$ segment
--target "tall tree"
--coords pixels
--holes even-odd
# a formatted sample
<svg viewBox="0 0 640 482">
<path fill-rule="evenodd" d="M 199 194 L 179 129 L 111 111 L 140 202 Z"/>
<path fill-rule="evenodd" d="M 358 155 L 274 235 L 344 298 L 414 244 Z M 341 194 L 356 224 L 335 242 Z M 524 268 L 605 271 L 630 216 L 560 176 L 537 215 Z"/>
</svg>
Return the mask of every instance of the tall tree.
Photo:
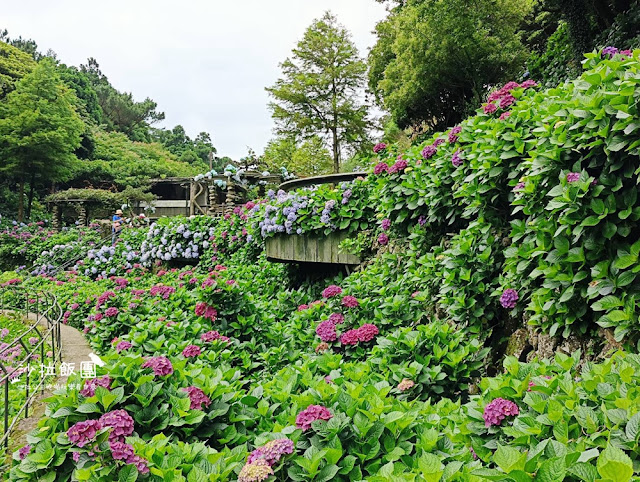
<svg viewBox="0 0 640 482">
<path fill-rule="evenodd" d="M 274 99 L 269 105 L 277 127 L 276 132 L 281 135 L 299 137 L 321 136 L 331 148 L 334 172 L 339 172 L 341 156 L 344 150 L 358 148 L 366 141 L 369 125 L 367 106 L 362 102 L 365 83 L 366 64 L 360 57 L 348 31 L 338 23 L 336 17 L 327 11 L 322 18 L 314 21 L 291 54 L 281 65 L 283 77 L 277 80 L 275 85 L 266 89 Z"/>
<path fill-rule="evenodd" d="M 379 39 L 369 54 L 369 85 L 382 105 L 390 112 L 395 122 L 402 128 L 423 123 L 430 127 L 437 125 L 451 125 L 479 106 L 488 86 L 511 79 L 519 73 L 527 53 L 520 40 L 519 25 L 532 8 L 533 0 L 437 0 L 431 1 L 415 0 L 401 3 L 392 9 L 389 16 L 376 27 Z"/>
<path fill-rule="evenodd" d="M 0 103 L 0 171 L 7 173 L 18 181 L 19 189 L 18 220 L 22 221 L 24 217 L 24 193 L 26 180 L 33 186 L 37 177 L 53 181 L 61 180 L 69 174 L 76 158 L 73 153 L 80 144 L 81 134 L 84 128 L 83 123 L 75 108 L 77 101 L 74 94 L 62 81 L 57 73 L 54 62 L 49 59 L 43 59 L 32 72 L 24 76 L 16 85 L 15 90 L 8 94 L 4 102 Z"/>
<path fill-rule="evenodd" d="M 14 87 L 16 82 L 34 68 L 36 64 L 30 56 L 16 47 L 0 41 L 0 99 L 6 96 Z"/>
</svg>

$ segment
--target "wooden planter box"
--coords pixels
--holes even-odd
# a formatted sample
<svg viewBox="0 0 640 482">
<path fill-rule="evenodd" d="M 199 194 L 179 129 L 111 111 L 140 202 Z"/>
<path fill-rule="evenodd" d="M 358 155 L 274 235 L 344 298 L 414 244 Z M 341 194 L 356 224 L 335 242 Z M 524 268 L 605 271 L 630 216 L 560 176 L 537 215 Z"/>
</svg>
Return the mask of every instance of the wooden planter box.
<svg viewBox="0 0 640 482">
<path fill-rule="evenodd" d="M 268 261 L 281 262 L 296 262 L 319 263 L 353 265 L 358 265 L 361 261 L 359 257 L 352 254 L 339 252 L 339 244 L 350 236 L 345 232 L 334 232 L 327 236 L 317 235 L 293 235 L 279 234 L 269 238 L 266 241 L 266 252 Z"/>
</svg>

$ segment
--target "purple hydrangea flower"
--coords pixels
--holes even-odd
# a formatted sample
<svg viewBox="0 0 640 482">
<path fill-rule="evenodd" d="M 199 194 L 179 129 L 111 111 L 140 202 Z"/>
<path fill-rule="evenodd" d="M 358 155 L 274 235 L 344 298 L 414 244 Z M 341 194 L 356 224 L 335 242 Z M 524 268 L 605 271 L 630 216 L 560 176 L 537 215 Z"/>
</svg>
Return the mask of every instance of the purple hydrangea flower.
<svg viewBox="0 0 640 482">
<path fill-rule="evenodd" d="M 153 369 L 155 375 L 162 376 L 169 375 L 173 373 L 173 368 L 171 363 L 169 359 L 165 357 L 153 357 L 144 362 L 141 368 L 145 368 L 149 367 Z"/>
<path fill-rule="evenodd" d="M 391 224 L 391 223 L 390 219 L 386 218 L 382 220 L 381 226 L 384 231 L 386 231 L 390 228 Z"/>
<path fill-rule="evenodd" d="M 427 145 L 422 151 L 422 155 L 424 159 L 430 159 L 432 156 L 436 154 L 437 150 L 436 146 L 432 145 Z"/>
<path fill-rule="evenodd" d="M 517 302 L 519 298 L 518 292 L 514 289 L 509 288 L 509 289 L 504 290 L 500 298 L 500 302 L 503 307 L 510 309 L 515 308 Z"/>
<path fill-rule="evenodd" d="M 103 428 L 101 422 L 98 420 L 89 420 L 75 423 L 67 432 L 67 437 L 71 443 L 79 447 L 83 447 L 94 440 L 98 431 Z"/>
<path fill-rule="evenodd" d="M 606 46 L 602 51 L 602 57 L 607 56 L 610 58 L 619 53 L 619 49 L 615 47 L 611 46 Z"/>
<path fill-rule="evenodd" d="M 108 412 L 101 416 L 99 420 L 100 424 L 104 427 L 111 427 L 112 429 L 109 435 L 109 441 L 123 441 L 125 437 L 131 435 L 134 430 L 134 421 L 127 411 L 121 409 Z"/>
<path fill-rule="evenodd" d="M 385 233 L 381 233 L 378 237 L 378 243 L 383 246 L 387 245 L 389 241 L 389 236 Z"/>
<path fill-rule="evenodd" d="M 387 146 L 385 143 L 377 143 L 373 148 L 373 152 L 377 154 L 378 153 L 385 150 Z"/>
<path fill-rule="evenodd" d="M 24 460 L 30 452 L 32 447 L 31 446 L 27 444 L 19 449 L 18 451 L 18 455 L 20 460 Z"/>
<path fill-rule="evenodd" d="M 460 158 L 461 150 L 457 150 L 454 154 L 451 161 L 454 167 L 458 168 L 461 164 L 462 166 L 462 159 Z"/>
<path fill-rule="evenodd" d="M 580 173 L 576 172 L 569 172 L 566 177 L 567 182 L 572 183 L 579 181 L 580 177 Z"/>
<path fill-rule="evenodd" d="M 505 418 L 509 416 L 515 416 L 519 414 L 519 408 L 514 402 L 501 398 L 496 398 L 485 407 L 483 415 L 485 422 L 485 426 L 489 427 L 493 425 L 500 425 Z"/>
</svg>

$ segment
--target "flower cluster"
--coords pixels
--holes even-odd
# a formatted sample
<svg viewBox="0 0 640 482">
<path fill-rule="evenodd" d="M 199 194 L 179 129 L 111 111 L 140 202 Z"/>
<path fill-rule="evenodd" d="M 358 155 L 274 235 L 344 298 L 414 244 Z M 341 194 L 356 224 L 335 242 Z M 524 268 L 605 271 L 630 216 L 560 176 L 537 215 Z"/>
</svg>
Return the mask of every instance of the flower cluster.
<svg viewBox="0 0 640 482">
<path fill-rule="evenodd" d="M 104 316 L 109 317 L 115 317 L 117 316 L 119 311 L 118 308 L 114 307 L 110 307 L 105 310 Z"/>
<path fill-rule="evenodd" d="M 379 332 L 378 328 L 372 324 L 363 324 L 360 328 L 356 329 L 349 330 L 342 334 L 340 338 L 340 342 L 344 345 L 356 345 L 360 342 L 368 342 L 375 338 L 375 337 Z"/>
<path fill-rule="evenodd" d="M 380 175 L 384 172 L 389 172 L 389 166 L 385 163 L 384 162 L 380 162 L 374 167 L 374 171 L 373 171 L 375 175 Z"/>
<path fill-rule="evenodd" d="M 264 460 L 257 460 L 255 463 L 245 464 L 238 475 L 238 482 L 260 482 L 268 479 L 272 475 L 274 474 L 272 467 Z"/>
<path fill-rule="evenodd" d="M 448 136 L 448 140 L 450 144 L 455 144 L 458 140 L 459 134 L 461 133 L 462 127 L 460 126 L 456 126 L 449 132 Z"/>
<path fill-rule="evenodd" d="M 294 448 L 294 444 L 289 438 L 283 438 L 270 441 L 262 446 L 257 448 L 248 455 L 247 464 L 252 464 L 260 460 L 264 460 L 271 466 L 277 463 L 283 455 L 293 454 Z"/>
<path fill-rule="evenodd" d="M 118 343 L 115 348 L 118 353 L 120 353 L 123 351 L 130 349 L 132 346 L 132 344 L 130 342 L 126 341 L 122 341 Z"/>
<path fill-rule="evenodd" d="M 182 350 L 182 355 L 187 358 L 194 358 L 200 355 L 201 353 L 201 349 L 199 346 L 195 345 L 189 345 Z"/>
<path fill-rule="evenodd" d="M 458 168 L 461 164 L 462 166 L 462 160 L 460 156 L 461 152 L 461 150 L 456 150 L 456 152 L 454 153 L 452 158 L 451 161 L 454 167 Z"/>
<path fill-rule="evenodd" d="M 580 173 L 578 172 L 570 172 L 566 175 L 566 179 L 568 183 L 571 183 L 578 182 L 580 178 Z"/>
<path fill-rule="evenodd" d="M 320 338 L 324 342 L 331 342 L 337 339 L 336 327 L 334 323 L 330 320 L 325 320 L 318 325 L 316 329 L 316 333 Z"/>
<path fill-rule="evenodd" d="M 377 154 L 378 153 L 384 151 L 387 147 L 387 145 L 386 144 L 381 142 L 382 143 L 377 143 L 373 148 L 373 152 Z"/>
<path fill-rule="evenodd" d="M 342 290 L 339 286 L 335 285 L 330 285 L 322 291 L 322 294 L 323 298 L 330 298 L 338 295 L 342 293 Z"/>
<path fill-rule="evenodd" d="M 619 54 L 625 57 L 630 57 L 634 54 L 632 50 L 621 50 L 621 52 L 618 48 L 611 46 L 607 46 L 602 50 L 601 55 L 603 58 L 606 57 L 611 58 L 618 54 Z"/>
<path fill-rule="evenodd" d="M 97 420 L 86 420 L 88 421 L 77 422 L 67 430 L 67 437 L 71 443 L 81 448 L 94 441 L 98 431 L 102 429 L 102 424 Z"/>
<path fill-rule="evenodd" d="M 190 409 L 202 410 L 202 404 L 208 407 L 211 403 L 211 401 L 207 395 L 199 388 L 194 386 L 190 386 L 182 389 L 187 393 L 190 399 Z"/>
<path fill-rule="evenodd" d="M 296 427 L 305 431 L 311 428 L 313 422 L 317 420 L 330 420 L 333 416 L 329 410 L 325 407 L 320 405 L 311 405 L 304 410 L 299 413 L 296 418 Z"/>
<path fill-rule="evenodd" d="M 99 422 L 102 428 L 110 427 L 112 429 L 109 435 L 109 441 L 124 441 L 125 437 L 131 435 L 134 431 L 134 419 L 124 410 L 120 409 L 105 413 L 105 414 L 100 417 Z"/>
<path fill-rule="evenodd" d="M 354 296 L 350 296 L 348 295 L 343 297 L 342 301 L 342 305 L 348 308 L 352 308 L 360 306 L 359 305 L 359 301 Z"/>
<path fill-rule="evenodd" d="M 519 298 L 518 293 L 516 290 L 510 288 L 505 290 L 500 297 L 500 302 L 503 307 L 509 309 L 515 308 L 517 302 Z"/>
<path fill-rule="evenodd" d="M 520 84 L 516 82 L 509 82 L 499 89 L 491 93 L 487 99 L 487 103 L 483 105 L 483 112 L 486 114 L 491 114 L 495 112 L 499 109 L 506 109 L 512 105 L 516 100 L 511 92 L 517 88 L 528 89 L 537 86 L 536 81 L 528 80 Z"/>
<path fill-rule="evenodd" d="M 196 303 L 195 311 L 196 315 L 201 316 L 210 320 L 215 321 L 217 317 L 217 311 L 214 307 L 210 306 L 206 303 L 202 302 Z"/>
<path fill-rule="evenodd" d="M 485 426 L 489 427 L 493 425 L 500 425 L 505 418 L 509 416 L 515 416 L 519 414 L 519 408 L 514 402 L 501 398 L 497 398 L 485 406 L 483 417 L 485 421 Z"/>
<path fill-rule="evenodd" d="M 397 389 L 402 392 L 406 391 L 410 389 L 414 386 L 415 386 L 415 382 L 409 379 L 405 378 L 397 385 Z"/>
<path fill-rule="evenodd" d="M 427 145 L 422 151 L 422 155 L 424 159 L 429 159 L 435 155 L 437 151 L 437 147 L 434 145 Z"/>
<path fill-rule="evenodd" d="M 228 343 L 229 339 L 227 336 L 225 336 L 221 335 L 218 331 L 214 330 L 211 330 L 201 335 L 201 340 L 205 342 L 211 342 L 216 340 L 220 340 Z"/>
<path fill-rule="evenodd" d="M 139 473 L 144 474 L 148 473 L 147 460 L 135 455 L 133 447 L 130 445 L 121 441 L 110 441 L 109 446 L 113 460 L 121 460 L 130 465 L 135 465 Z"/>
<path fill-rule="evenodd" d="M 79 393 L 85 397 L 93 397 L 95 394 L 95 389 L 99 386 L 109 390 L 110 388 L 111 379 L 108 375 L 104 375 L 104 376 L 87 380 L 85 380 L 83 388 Z"/>
<path fill-rule="evenodd" d="M 146 368 L 148 367 L 153 369 L 155 375 L 160 376 L 167 376 L 173 373 L 173 367 L 169 359 L 161 356 L 157 357 L 153 357 L 145 361 L 141 368 Z"/>
</svg>

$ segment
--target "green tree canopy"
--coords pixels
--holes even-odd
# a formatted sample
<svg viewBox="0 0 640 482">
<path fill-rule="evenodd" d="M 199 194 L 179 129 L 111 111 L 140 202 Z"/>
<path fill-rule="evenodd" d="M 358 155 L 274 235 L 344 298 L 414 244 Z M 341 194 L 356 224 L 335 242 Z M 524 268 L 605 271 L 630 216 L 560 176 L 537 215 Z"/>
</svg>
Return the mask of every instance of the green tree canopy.
<svg viewBox="0 0 640 482">
<path fill-rule="evenodd" d="M 32 70 L 36 64 L 34 60 L 27 54 L 16 47 L 0 41 L 0 99 L 4 98 L 14 87 L 17 81 Z"/>
<path fill-rule="evenodd" d="M 80 144 L 80 136 L 84 128 L 83 123 L 75 108 L 78 101 L 73 92 L 62 81 L 57 73 L 54 62 L 49 59 L 43 59 L 32 72 L 24 76 L 16 85 L 15 90 L 9 93 L 4 102 L 0 104 L 0 157 L 2 161 L 0 169 L 19 181 L 19 193 L 18 219 L 22 221 L 24 213 L 24 191 L 25 179 L 29 179 L 32 187 L 36 177 L 53 181 L 64 179 L 71 174 L 72 167 L 76 158 L 73 153 Z"/>
<path fill-rule="evenodd" d="M 469 112 L 469 105 L 476 109 L 489 87 L 516 76 L 524 63 L 526 52 L 518 33 L 519 25 L 532 8 L 533 0 L 518 1 L 514 0 L 437 0 L 433 1 L 415 0 L 401 3 L 391 10 L 389 17 L 377 25 L 378 42 L 370 52 L 369 85 L 382 105 L 390 112 L 395 122 L 401 127 L 424 123 L 429 127 L 437 125 L 450 125 L 459 121 Z"/>
<path fill-rule="evenodd" d="M 269 104 L 279 135 L 308 138 L 320 135 L 331 147 L 334 171 L 339 172 L 342 150 L 359 148 L 366 139 L 369 126 L 367 106 L 361 101 L 365 83 L 366 65 L 360 57 L 348 31 L 338 23 L 336 17 L 328 12 L 321 19 L 315 20 L 307 30 L 290 57 L 281 64 L 283 76 L 273 86 L 266 89 L 274 100 Z"/>
<path fill-rule="evenodd" d="M 279 172 L 280 168 L 284 167 L 290 172 L 303 177 L 310 176 L 314 176 L 331 173 L 333 168 L 331 155 L 325 146 L 321 138 L 315 136 L 298 143 L 294 137 L 282 137 L 271 140 L 266 147 L 262 159 L 267 170 L 273 173 Z"/>
</svg>

